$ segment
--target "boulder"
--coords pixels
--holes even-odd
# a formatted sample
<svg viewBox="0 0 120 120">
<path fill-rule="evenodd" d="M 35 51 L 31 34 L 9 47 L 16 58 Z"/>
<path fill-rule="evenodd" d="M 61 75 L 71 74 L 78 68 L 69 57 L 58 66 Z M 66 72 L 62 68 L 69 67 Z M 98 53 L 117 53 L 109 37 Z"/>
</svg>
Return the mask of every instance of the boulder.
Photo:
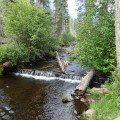
<svg viewBox="0 0 120 120">
<path fill-rule="evenodd" d="M 100 93 L 109 93 L 109 90 L 106 88 L 92 88 L 91 91 L 94 91 Z"/>
<path fill-rule="evenodd" d="M 86 111 L 85 114 L 87 117 L 91 117 L 94 113 L 95 111 L 92 109 L 90 109 Z"/>
</svg>

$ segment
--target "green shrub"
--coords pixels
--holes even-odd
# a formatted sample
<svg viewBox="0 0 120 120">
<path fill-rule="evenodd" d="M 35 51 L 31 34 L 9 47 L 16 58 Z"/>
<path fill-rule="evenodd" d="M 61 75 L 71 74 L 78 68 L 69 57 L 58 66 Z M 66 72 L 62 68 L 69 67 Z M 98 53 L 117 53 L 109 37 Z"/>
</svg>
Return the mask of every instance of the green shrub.
<svg viewBox="0 0 120 120">
<path fill-rule="evenodd" d="M 11 64 L 15 64 L 20 61 L 26 58 L 26 56 L 27 56 L 24 48 L 22 47 L 21 46 L 21 50 L 16 47 L 16 44 L 12 43 L 10 43 L 6 44 L 0 45 L 0 63 L 2 63 L 6 61 L 10 61 L 9 60 L 13 63 Z"/>
<path fill-rule="evenodd" d="M 61 45 L 70 45 L 71 43 L 71 42 L 75 41 L 75 37 L 74 37 L 68 32 L 63 32 L 61 36 L 61 40 L 60 41 Z"/>
<path fill-rule="evenodd" d="M 57 39 L 53 39 L 51 24 L 51 19 L 49 15 L 47 14 L 45 9 L 41 7 L 41 8 L 36 7 L 38 6 L 32 5 L 31 6 L 30 1 L 26 0 L 13 0 L 16 2 L 14 3 L 9 2 L 8 5 L 4 11 L 4 28 L 6 35 L 8 34 L 13 37 L 17 39 L 17 41 L 20 45 L 22 44 L 26 50 L 29 57 L 30 51 L 30 50 L 36 48 L 34 49 L 39 49 L 47 51 L 49 51 L 55 48 L 56 45 L 57 47 Z"/>
<path fill-rule="evenodd" d="M 101 1 L 99 4 L 100 7 L 97 6 L 95 0 L 87 0 L 85 4 L 86 10 L 85 12 L 80 14 L 80 16 L 78 24 L 77 38 L 76 40 L 77 44 L 74 53 L 76 55 L 76 59 L 83 65 L 87 65 L 94 67 L 98 70 L 101 70 L 105 72 L 108 72 L 113 69 L 113 65 L 117 66 L 116 65 L 116 53 L 115 38 L 114 11 L 108 11 L 107 8 L 109 3 L 111 6 L 115 4 L 111 3 L 109 2 L 111 1 Z M 86 7 L 87 6 L 89 7 Z"/>
<path fill-rule="evenodd" d="M 113 73 L 112 71 L 112 76 L 111 76 L 106 84 L 107 89 L 108 87 L 109 93 L 107 94 L 103 94 L 102 96 L 102 93 L 99 97 L 99 99 L 96 99 L 96 102 L 90 104 L 90 108 L 95 110 L 95 112 L 91 118 L 88 119 L 91 120 L 112 120 L 116 118 L 117 118 L 118 114 L 119 116 L 120 110 L 120 99 L 119 92 L 118 92 L 120 88 L 120 81 L 119 77 L 120 73 L 120 69 L 118 67 Z M 111 81 L 111 83 L 108 82 Z"/>
</svg>

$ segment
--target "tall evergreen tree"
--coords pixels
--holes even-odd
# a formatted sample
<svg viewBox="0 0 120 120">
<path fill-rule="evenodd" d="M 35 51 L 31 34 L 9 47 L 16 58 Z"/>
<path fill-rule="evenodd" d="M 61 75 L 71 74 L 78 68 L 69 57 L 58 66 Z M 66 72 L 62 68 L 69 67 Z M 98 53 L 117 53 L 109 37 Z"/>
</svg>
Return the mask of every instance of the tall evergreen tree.
<svg viewBox="0 0 120 120">
<path fill-rule="evenodd" d="M 67 29 L 68 29 L 69 17 L 67 9 L 67 0 L 58 0 L 60 1 L 56 0 L 54 1 L 55 5 L 55 21 L 54 19 L 56 26 L 56 32 L 59 37 L 62 33 L 64 31 Z"/>
</svg>

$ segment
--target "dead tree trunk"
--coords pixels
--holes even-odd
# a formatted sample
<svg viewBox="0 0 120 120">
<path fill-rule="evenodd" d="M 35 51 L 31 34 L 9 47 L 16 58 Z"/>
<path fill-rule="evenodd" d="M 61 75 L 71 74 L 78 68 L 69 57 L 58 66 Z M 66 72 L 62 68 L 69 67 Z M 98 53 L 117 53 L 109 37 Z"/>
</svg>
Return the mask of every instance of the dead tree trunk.
<svg viewBox="0 0 120 120">
<path fill-rule="evenodd" d="M 81 98 L 81 96 L 83 96 L 86 91 L 87 88 L 89 84 L 95 73 L 95 69 L 93 69 L 95 68 L 91 69 L 91 71 L 87 73 L 87 74 L 82 80 L 79 85 L 74 89 L 76 90 L 73 90 L 71 95 L 73 96 L 77 96 L 77 97 Z"/>
<path fill-rule="evenodd" d="M 116 23 L 115 27 L 116 39 L 116 46 L 117 60 L 117 67 L 120 67 L 120 0 L 115 0 L 115 9 L 116 7 L 115 12 L 115 25 Z"/>
<path fill-rule="evenodd" d="M 65 73 L 65 68 L 63 67 L 65 67 L 61 59 L 60 58 L 60 57 L 57 51 L 56 52 L 56 57 L 59 65 L 63 73 Z"/>
</svg>

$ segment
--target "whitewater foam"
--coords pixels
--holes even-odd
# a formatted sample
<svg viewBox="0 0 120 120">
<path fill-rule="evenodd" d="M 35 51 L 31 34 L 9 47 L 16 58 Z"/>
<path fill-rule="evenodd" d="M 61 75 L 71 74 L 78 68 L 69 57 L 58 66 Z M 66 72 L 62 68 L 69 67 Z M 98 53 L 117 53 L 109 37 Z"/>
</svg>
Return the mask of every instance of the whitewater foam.
<svg viewBox="0 0 120 120">
<path fill-rule="evenodd" d="M 80 83 L 81 81 L 80 80 L 66 79 L 58 77 L 51 77 L 41 76 L 29 74 L 24 73 L 26 74 L 20 73 L 13 73 L 14 75 L 19 76 L 25 77 L 28 78 L 33 78 L 37 80 L 43 80 L 48 81 L 55 80 L 59 80 L 72 83 Z"/>
</svg>

